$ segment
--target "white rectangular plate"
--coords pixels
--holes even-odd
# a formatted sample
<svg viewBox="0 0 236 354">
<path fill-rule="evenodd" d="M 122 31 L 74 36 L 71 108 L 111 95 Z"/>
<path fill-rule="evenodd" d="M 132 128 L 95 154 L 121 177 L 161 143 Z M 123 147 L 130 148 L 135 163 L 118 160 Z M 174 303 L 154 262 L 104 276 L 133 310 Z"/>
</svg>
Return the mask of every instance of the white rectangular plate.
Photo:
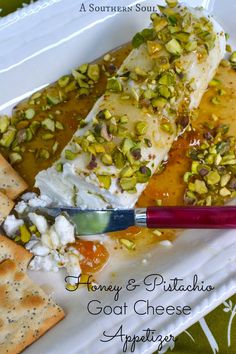
<svg viewBox="0 0 236 354">
<path fill-rule="evenodd" d="M 32 278 L 41 285 L 48 284 L 53 288 L 55 300 L 64 308 L 67 315 L 63 321 L 29 348 L 25 352 L 30 354 L 101 353 L 122 353 L 122 344 L 119 338 L 104 344 L 100 341 L 103 331 L 116 332 L 122 323 L 125 334 L 134 335 L 141 335 L 143 330 L 148 328 L 155 329 L 156 333 L 177 335 L 210 311 L 236 291 L 236 244 L 235 231 L 193 231 L 189 230 L 181 234 L 174 242 L 172 247 L 157 246 L 136 258 L 129 259 L 122 257 L 113 258 L 99 278 L 101 283 L 113 283 L 124 286 L 131 277 L 140 285 L 133 293 L 124 290 L 116 302 L 112 293 L 88 293 L 86 289 L 72 293 L 65 291 L 64 274 L 38 273 L 31 273 Z M 35 90 L 43 87 L 82 63 L 95 59 L 104 53 L 130 40 L 135 33 L 149 23 L 149 12 L 114 13 L 110 12 L 80 12 L 81 0 L 40 0 L 34 4 L 0 20 L 0 113 L 10 113 L 12 106 Z M 184 278 L 185 284 L 190 284 L 195 273 L 206 285 L 210 284 L 216 288 L 211 292 L 164 292 L 159 286 L 154 292 L 147 291 L 142 282 L 146 275 L 159 273 L 167 280 L 174 277 Z M 228 33 L 232 34 L 232 39 L 236 44 L 235 31 L 235 21 L 236 3 L 232 1 L 193 1 L 189 0 L 189 6 L 202 5 L 209 8 Z M 137 315 L 133 310 L 134 301 L 150 299 L 153 306 L 162 305 L 186 305 L 191 306 L 192 311 L 190 316 L 148 315 Z M 121 305 L 126 301 L 129 313 L 122 315 L 90 315 L 87 310 L 87 302 L 97 298 L 104 305 Z M 158 343 L 146 342 L 136 344 L 136 353 L 152 353 L 157 347 Z M 115 5 L 126 6 L 131 4 L 130 0 L 118 1 L 103 1 L 102 5 Z M 156 1 L 146 2 L 143 6 L 156 5 Z M 98 0 L 95 5 L 101 5 Z"/>
</svg>

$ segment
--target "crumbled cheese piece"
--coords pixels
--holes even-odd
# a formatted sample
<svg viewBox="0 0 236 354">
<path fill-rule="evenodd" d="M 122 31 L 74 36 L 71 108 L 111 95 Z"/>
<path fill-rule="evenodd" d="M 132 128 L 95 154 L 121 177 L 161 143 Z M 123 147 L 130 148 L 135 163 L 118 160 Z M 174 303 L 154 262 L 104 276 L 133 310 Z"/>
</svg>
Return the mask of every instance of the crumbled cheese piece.
<svg viewBox="0 0 236 354">
<path fill-rule="evenodd" d="M 28 192 L 24 194 L 21 196 L 21 198 L 22 200 L 26 202 L 27 202 L 32 199 L 37 197 L 37 194 L 36 193 Z"/>
<path fill-rule="evenodd" d="M 6 219 L 3 225 L 3 227 L 8 237 L 13 237 L 19 229 L 20 226 L 24 224 L 24 221 L 22 219 L 18 219 L 13 215 L 9 215 Z"/>
<path fill-rule="evenodd" d="M 46 232 L 48 228 L 48 224 L 46 218 L 44 216 L 36 214 L 37 213 L 29 213 L 28 216 L 31 222 L 36 226 L 38 230 L 41 234 L 46 233 Z"/>
<path fill-rule="evenodd" d="M 73 225 L 67 220 L 65 216 L 61 215 L 60 215 L 56 217 L 54 226 L 55 228 L 56 233 L 57 233 L 59 238 L 62 245 L 65 245 L 69 243 L 73 243 L 75 240 L 75 230 Z"/>
<path fill-rule="evenodd" d="M 48 254 L 50 255 L 42 256 L 35 256 L 31 261 L 29 265 L 29 269 L 37 271 L 41 270 L 57 272 L 59 269 L 58 265 L 56 260 L 54 259 L 52 254 Z"/>
<path fill-rule="evenodd" d="M 31 251 L 34 255 L 39 256 L 44 256 L 48 255 L 50 251 L 49 248 L 41 244 L 41 242 L 40 242 L 36 244 L 31 248 Z"/>
<path fill-rule="evenodd" d="M 48 207 L 52 202 L 50 198 L 44 195 L 38 197 L 37 196 L 32 199 L 29 200 L 28 203 L 30 207 L 35 208 L 41 208 Z"/>
<path fill-rule="evenodd" d="M 22 201 L 21 201 L 17 203 L 14 209 L 18 214 L 20 214 L 24 213 L 27 208 L 27 206 L 26 202 Z"/>
</svg>

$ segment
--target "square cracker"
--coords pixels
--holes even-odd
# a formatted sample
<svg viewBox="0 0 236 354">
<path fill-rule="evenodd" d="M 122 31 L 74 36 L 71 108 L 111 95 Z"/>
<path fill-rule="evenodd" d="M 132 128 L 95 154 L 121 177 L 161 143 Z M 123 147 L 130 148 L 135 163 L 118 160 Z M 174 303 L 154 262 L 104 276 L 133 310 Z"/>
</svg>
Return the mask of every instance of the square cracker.
<svg viewBox="0 0 236 354">
<path fill-rule="evenodd" d="M 64 318 L 64 311 L 52 301 L 43 291 L 40 287 L 32 282 L 25 272 L 20 271 L 15 260 L 7 259 L 0 264 L 0 354 L 18 354 L 35 341 L 58 322 Z"/>
<path fill-rule="evenodd" d="M 0 235 L 0 263 L 4 260 L 8 259 L 12 259 L 16 261 L 18 268 L 22 270 L 22 271 L 26 271 L 29 263 L 32 257 L 32 254 L 23 247 L 19 245 L 18 245 L 13 241 L 7 237 Z"/>
<path fill-rule="evenodd" d="M 9 199 L 4 193 L 0 192 L 0 225 L 4 220 L 10 213 L 14 206 L 14 202 Z"/>
<path fill-rule="evenodd" d="M 27 185 L 26 183 L 12 167 L 0 153 L 0 190 L 4 190 L 4 191 L 9 198 L 13 200 L 27 189 Z"/>
</svg>

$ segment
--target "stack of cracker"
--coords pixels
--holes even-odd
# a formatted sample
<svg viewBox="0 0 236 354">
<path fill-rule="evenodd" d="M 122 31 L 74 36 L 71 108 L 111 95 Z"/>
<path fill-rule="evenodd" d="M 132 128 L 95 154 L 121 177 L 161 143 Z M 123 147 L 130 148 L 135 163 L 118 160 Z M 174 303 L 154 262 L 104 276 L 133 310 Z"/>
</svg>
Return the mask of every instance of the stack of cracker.
<svg viewBox="0 0 236 354">
<path fill-rule="evenodd" d="M 0 225 L 7 216 L 8 216 L 14 205 L 14 200 L 22 193 L 27 189 L 27 184 L 4 158 L 0 153 Z"/>
<path fill-rule="evenodd" d="M 0 354 L 18 354 L 35 341 L 64 317 L 64 313 L 62 309 L 53 302 L 43 291 L 40 287 L 32 282 L 26 273 L 27 266 L 32 256 L 29 252 L 9 239 L 0 235 Z"/>
</svg>

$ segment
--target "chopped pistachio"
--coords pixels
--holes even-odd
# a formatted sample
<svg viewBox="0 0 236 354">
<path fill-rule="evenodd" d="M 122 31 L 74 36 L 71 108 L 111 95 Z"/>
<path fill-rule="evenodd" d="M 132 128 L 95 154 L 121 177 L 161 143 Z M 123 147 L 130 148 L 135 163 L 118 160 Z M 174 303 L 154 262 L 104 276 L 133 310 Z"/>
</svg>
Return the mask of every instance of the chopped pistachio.
<svg viewBox="0 0 236 354">
<path fill-rule="evenodd" d="M 42 127 L 53 132 L 55 132 L 55 123 L 52 119 L 48 118 L 47 118 L 43 120 L 41 124 L 42 124 Z"/>
<path fill-rule="evenodd" d="M 47 149 L 43 149 L 45 148 L 41 149 L 40 149 L 38 153 L 38 157 L 45 160 L 49 159 L 50 155 L 50 154 Z"/>
<path fill-rule="evenodd" d="M 231 54 L 230 58 L 230 61 L 231 63 L 236 64 L 236 51 L 235 51 Z"/>
<path fill-rule="evenodd" d="M 29 231 L 32 233 L 36 233 L 38 231 L 36 225 L 32 225 L 29 227 Z"/>
<path fill-rule="evenodd" d="M 63 130 L 64 128 L 63 124 L 61 122 L 57 121 L 55 123 L 55 128 L 59 130 Z"/>
<path fill-rule="evenodd" d="M 232 52 L 232 47 L 228 44 L 226 44 L 226 51 L 230 53 Z"/>
<path fill-rule="evenodd" d="M 90 79 L 96 82 L 97 81 L 98 81 L 100 76 L 100 72 L 99 65 L 97 64 L 90 64 L 88 67 L 88 69 L 87 74 Z"/>
<path fill-rule="evenodd" d="M 178 4 L 178 0 L 165 0 L 167 4 L 170 8 L 173 8 L 177 6 Z"/>
<path fill-rule="evenodd" d="M 50 140 L 54 138 L 54 135 L 50 133 L 46 133 L 42 135 L 42 139 L 45 140 Z"/>
<path fill-rule="evenodd" d="M 216 171 L 212 171 L 206 176 L 206 180 L 209 186 L 210 185 L 214 185 L 220 182 L 221 177 L 220 176 L 218 172 Z"/>
<path fill-rule="evenodd" d="M 0 140 L 0 145 L 4 147 L 9 148 L 13 142 L 15 138 L 16 134 L 16 129 L 10 126 L 7 131 L 3 134 L 1 139 Z"/>
<path fill-rule="evenodd" d="M 121 188 L 125 191 L 133 190 L 135 187 L 137 183 L 137 178 L 134 176 L 130 177 L 124 177 L 120 179 L 120 184 Z"/>
<path fill-rule="evenodd" d="M 162 49 L 162 45 L 161 44 L 154 41 L 147 41 L 147 46 L 148 52 L 150 56 L 154 56 L 158 55 L 159 51 Z"/>
<path fill-rule="evenodd" d="M 78 92 L 78 97 L 83 96 L 88 96 L 90 92 L 88 88 L 82 87 L 84 88 L 80 88 Z"/>
<path fill-rule="evenodd" d="M 69 83 L 70 79 L 70 76 L 66 75 L 68 76 L 63 76 L 59 79 L 57 83 L 58 83 L 58 85 L 62 88 L 66 87 Z"/>
<path fill-rule="evenodd" d="M 155 236 L 159 237 L 162 236 L 162 232 L 156 229 L 157 230 L 153 230 L 152 232 Z"/>
<path fill-rule="evenodd" d="M 102 155 L 101 160 L 105 166 L 106 164 L 107 166 L 112 165 L 113 162 L 112 157 L 112 156 L 106 153 Z"/>
<path fill-rule="evenodd" d="M 16 163 L 18 163 L 22 161 L 22 156 L 17 152 L 12 152 L 14 153 L 10 153 L 9 156 L 10 162 L 12 165 Z"/>
<path fill-rule="evenodd" d="M 79 155 L 76 153 L 72 152 L 72 151 L 67 149 L 66 151 L 65 149 L 65 158 L 68 160 L 73 160 Z"/>
<path fill-rule="evenodd" d="M 132 40 L 132 44 L 133 48 L 137 48 L 142 44 L 146 41 L 145 40 L 143 36 L 139 33 L 135 34 L 135 35 Z"/>
<path fill-rule="evenodd" d="M 211 100 L 211 102 L 215 105 L 217 105 L 221 103 L 218 97 L 216 96 L 214 96 Z"/>
<path fill-rule="evenodd" d="M 162 206 L 163 203 L 161 199 L 158 199 L 155 201 L 157 206 Z"/>
<path fill-rule="evenodd" d="M 196 179 L 194 185 L 195 183 L 195 189 L 196 193 L 201 194 L 206 194 L 208 191 L 208 189 L 204 181 L 203 181 Z"/>
<path fill-rule="evenodd" d="M 10 120 L 8 116 L 6 115 L 2 116 L 0 118 L 0 133 L 2 134 L 6 132 L 8 127 L 9 127 L 10 123 Z"/>
<path fill-rule="evenodd" d="M 183 50 L 180 44 L 177 40 L 173 38 L 173 39 L 168 42 L 165 46 L 168 52 L 175 55 L 181 55 L 183 51 Z"/>
<path fill-rule="evenodd" d="M 133 168 L 129 166 L 125 166 L 121 171 L 120 173 L 120 177 L 132 177 L 134 173 L 134 172 Z"/>
<path fill-rule="evenodd" d="M 23 243 L 25 243 L 29 242 L 31 238 L 31 234 L 27 228 L 25 224 L 24 224 L 20 226 L 20 238 Z"/>
<path fill-rule="evenodd" d="M 135 130 L 138 135 L 144 135 L 147 131 L 148 127 L 147 123 L 143 121 L 138 121 L 140 122 L 137 122 L 135 126 Z"/>
<path fill-rule="evenodd" d="M 107 53 L 103 58 L 104 61 L 109 62 L 111 59 L 111 57 L 110 53 Z"/>
<path fill-rule="evenodd" d="M 31 100 L 34 100 L 32 101 L 39 99 L 42 95 L 42 93 L 41 92 L 37 92 L 35 93 L 31 96 Z"/>
<path fill-rule="evenodd" d="M 221 59 L 220 65 L 224 67 L 230 67 L 230 62 L 227 60 L 223 59 L 222 61 Z"/>
<path fill-rule="evenodd" d="M 121 169 L 124 167 L 126 160 L 125 156 L 121 152 L 117 150 L 117 152 L 116 150 L 112 156 L 114 163 L 116 168 Z"/>
<path fill-rule="evenodd" d="M 140 67 L 135 67 L 135 69 L 134 70 L 137 75 L 142 76 L 147 76 L 147 72 Z"/>
<path fill-rule="evenodd" d="M 137 171 L 135 175 L 137 179 L 137 183 L 147 183 L 149 180 L 151 176 L 151 170 L 146 166 L 141 166 L 139 170 L 140 171 Z"/>
<path fill-rule="evenodd" d="M 57 172 L 62 172 L 63 171 L 63 167 L 62 163 L 58 163 L 57 162 L 56 167 Z"/>
<path fill-rule="evenodd" d="M 231 178 L 231 175 L 229 174 L 228 174 L 221 176 L 221 178 L 220 183 L 221 187 L 225 187 L 227 185 Z"/>
<path fill-rule="evenodd" d="M 159 80 L 159 83 L 162 85 L 173 85 L 175 84 L 175 80 L 173 75 L 170 73 L 164 73 Z"/>
<path fill-rule="evenodd" d="M 119 120 L 119 121 L 121 124 L 125 124 L 128 123 L 128 117 L 125 113 L 125 115 L 121 116 Z"/>
<path fill-rule="evenodd" d="M 226 91 L 225 90 L 221 88 L 221 89 L 218 90 L 218 94 L 221 96 L 222 96 L 226 95 Z"/>
<path fill-rule="evenodd" d="M 52 147 L 52 151 L 54 155 L 55 154 L 59 146 L 59 143 L 56 141 L 55 141 Z"/>
<path fill-rule="evenodd" d="M 190 40 L 187 44 L 186 43 L 184 47 L 187 52 L 192 52 L 196 50 L 198 45 L 197 42 L 198 41 L 193 41 L 195 40 L 191 41 Z"/>
<path fill-rule="evenodd" d="M 212 79 L 209 84 L 210 87 L 214 87 L 220 85 L 221 83 L 221 81 L 215 78 L 216 79 Z"/>
<path fill-rule="evenodd" d="M 156 95 L 156 94 L 153 90 L 149 89 L 148 89 L 144 91 L 144 94 L 143 94 L 146 99 L 151 99 L 155 97 Z"/>
<path fill-rule="evenodd" d="M 73 81 L 69 83 L 65 88 L 65 92 L 68 93 L 77 89 L 77 86 L 76 81 Z"/>
<path fill-rule="evenodd" d="M 156 108 L 160 108 L 160 109 L 165 107 L 167 103 L 167 99 L 166 99 L 163 97 L 160 97 L 152 99 L 151 104 L 152 102 L 152 106 Z"/>
<path fill-rule="evenodd" d="M 107 175 L 98 175 L 97 177 L 102 187 L 106 189 L 109 189 L 111 185 L 111 177 Z"/>
<path fill-rule="evenodd" d="M 170 123 L 163 123 L 165 124 L 161 124 L 160 127 L 161 129 L 169 134 L 173 134 L 173 129 Z"/>
<path fill-rule="evenodd" d="M 113 77 L 111 78 L 109 78 L 107 82 L 107 90 L 117 92 L 121 92 L 122 90 L 122 85 L 121 83 L 117 78 Z"/>
<path fill-rule="evenodd" d="M 85 74 L 86 73 L 88 68 L 88 64 L 86 63 L 82 64 L 81 66 L 79 66 L 78 70 L 83 74 Z"/>
<path fill-rule="evenodd" d="M 48 104 L 53 105 L 58 105 L 56 104 L 60 103 L 60 99 L 57 97 L 53 96 L 49 94 L 46 95 L 48 96 L 46 96 Z"/>
<path fill-rule="evenodd" d="M 131 139 L 127 138 L 126 137 L 123 141 L 122 146 L 122 151 L 125 156 L 134 146 L 134 142 Z"/>
<path fill-rule="evenodd" d="M 37 121 L 33 121 L 30 125 L 30 127 L 29 127 L 33 135 L 35 135 L 41 125 L 41 123 Z"/>
<path fill-rule="evenodd" d="M 122 238 L 118 240 L 120 241 L 119 242 L 129 250 L 134 250 L 135 248 L 135 244 L 134 242 L 127 239 Z"/>
<path fill-rule="evenodd" d="M 31 119 L 35 116 L 35 110 L 32 108 L 30 108 L 26 110 L 25 113 L 25 118 L 30 120 Z"/>
<path fill-rule="evenodd" d="M 225 187 L 223 188 L 221 188 L 219 193 L 222 197 L 226 197 L 231 195 L 231 192 Z"/>
<path fill-rule="evenodd" d="M 171 96 L 171 93 L 168 87 L 167 86 L 161 85 L 159 88 L 159 94 L 163 97 L 167 99 Z"/>
<path fill-rule="evenodd" d="M 166 18 L 159 18 L 155 20 L 154 21 L 154 28 L 156 32 L 160 32 L 163 29 L 168 25 L 168 22 Z"/>
</svg>

